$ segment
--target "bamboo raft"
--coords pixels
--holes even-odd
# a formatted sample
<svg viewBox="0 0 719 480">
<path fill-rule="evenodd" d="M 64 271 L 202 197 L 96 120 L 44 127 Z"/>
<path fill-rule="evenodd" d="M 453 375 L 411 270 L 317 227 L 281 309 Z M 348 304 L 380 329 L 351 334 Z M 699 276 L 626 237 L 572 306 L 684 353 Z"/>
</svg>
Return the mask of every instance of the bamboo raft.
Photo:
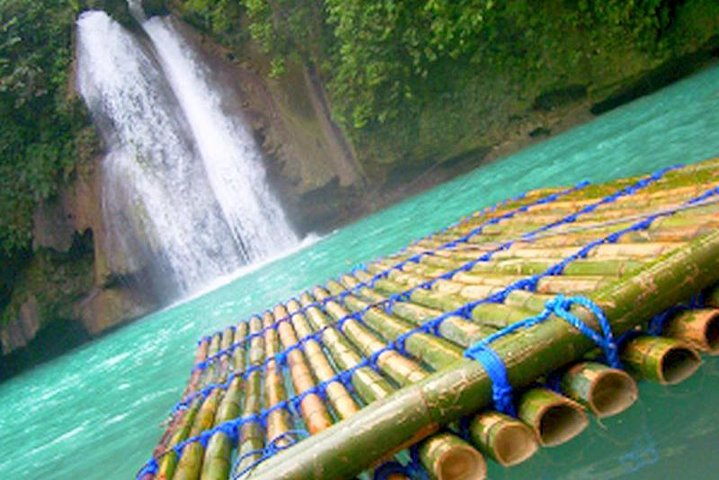
<svg viewBox="0 0 719 480">
<path fill-rule="evenodd" d="M 528 460 L 539 448 L 556 446 L 575 438 L 588 424 L 588 413 L 600 417 L 620 414 L 638 399 L 637 378 L 673 385 L 691 376 L 701 364 L 701 355 L 719 354 L 719 198 L 719 158 L 687 167 L 674 167 L 646 176 L 593 185 L 585 182 L 567 189 L 542 189 L 480 211 L 389 256 L 305 292 L 261 314 L 200 339 L 189 382 L 152 457 L 137 475 L 137 479 L 319 479 L 368 478 L 397 480 L 410 478 L 479 479 L 486 477 L 486 458 L 508 467 Z"/>
</svg>

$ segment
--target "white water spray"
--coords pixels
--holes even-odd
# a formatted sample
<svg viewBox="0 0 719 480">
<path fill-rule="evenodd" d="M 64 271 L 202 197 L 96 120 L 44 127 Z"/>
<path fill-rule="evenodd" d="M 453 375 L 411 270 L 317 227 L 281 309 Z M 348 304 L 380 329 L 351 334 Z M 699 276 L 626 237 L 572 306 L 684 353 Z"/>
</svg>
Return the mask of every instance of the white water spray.
<svg viewBox="0 0 719 480">
<path fill-rule="evenodd" d="M 109 249 L 114 255 L 108 260 L 113 271 L 131 274 L 143 272 L 152 275 L 151 281 L 170 286 L 182 293 L 193 290 L 246 264 L 285 250 L 297 242 L 278 203 L 268 189 L 260 154 L 250 134 L 239 121 L 223 112 L 219 90 L 210 80 L 200 59 L 167 20 L 158 18 L 142 22 L 152 44 L 139 39 L 101 12 L 86 12 L 78 20 L 78 87 L 107 143 L 108 152 L 103 164 L 103 204 Z"/>
</svg>

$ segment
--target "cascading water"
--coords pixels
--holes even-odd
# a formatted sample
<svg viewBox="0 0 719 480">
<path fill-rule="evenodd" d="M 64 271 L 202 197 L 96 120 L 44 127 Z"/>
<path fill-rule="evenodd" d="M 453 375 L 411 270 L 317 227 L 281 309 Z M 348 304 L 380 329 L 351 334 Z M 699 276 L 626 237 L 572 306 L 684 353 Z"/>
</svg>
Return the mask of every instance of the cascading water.
<svg viewBox="0 0 719 480">
<path fill-rule="evenodd" d="M 268 189 L 260 154 L 249 132 L 239 121 L 223 112 L 222 99 L 199 58 L 166 18 L 141 19 L 150 42 L 129 32 L 102 12 L 92 11 L 83 14 L 78 21 L 78 88 L 107 144 L 108 152 L 103 164 L 103 204 L 111 269 L 116 272 L 150 274 L 154 283 L 168 286 L 179 293 L 185 293 L 217 277 L 231 272 L 242 265 L 281 251 L 297 242 L 278 203 Z"/>
</svg>

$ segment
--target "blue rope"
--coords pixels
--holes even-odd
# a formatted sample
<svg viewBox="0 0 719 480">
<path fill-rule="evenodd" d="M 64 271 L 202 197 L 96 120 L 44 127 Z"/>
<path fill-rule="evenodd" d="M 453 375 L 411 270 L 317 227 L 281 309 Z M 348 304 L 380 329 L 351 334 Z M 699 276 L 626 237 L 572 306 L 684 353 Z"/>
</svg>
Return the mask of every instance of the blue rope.
<svg viewBox="0 0 719 480">
<path fill-rule="evenodd" d="M 304 430 L 288 430 L 271 440 L 264 449 L 259 449 L 248 452 L 238 458 L 235 462 L 233 469 L 232 480 L 238 480 L 256 468 L 257 466 L 281 451 L 291 447 L 299 441 L 296 437 L 306 437 L 310 434 Z M 258 454 L 262 456 L 256 460 L 239 472 L 235 472 L 244 459 Z M 283 440 L 288 440 L 289 442 L 283 446 L 278 443 Z"/>
<path fill-rule="evenodd" d="M 610 324 L 600 307 L 586 297 L 576 296 L 567 298 L 560 294 L 546 302 L 545 309 L 537 315 L 515 323 L 495 333 L 476 343 L 465 350 L 464 356 L 481 363 L 492 383 L 492 396 L 495 408 L 499 411 L 509 415 L 516 416 L 516 410 L 513 403 L 512 392 L 512 387 L 509 381 L 506 367 L 501 357 L 489 345 L 495 341 L 519 330 L 526 329 L 544 322 L 552 315 L 564 320 L 586 337 L 591 340 L 603 351 L 609 365 L 615 368 L 621 368 L 617 347 Z M 590 311 L 595 317 L 600 326 L 601 332 L 595 331 L 570 311 L 573 305 L 579 305 Z"/>
<path fill-rule="evenodd" d="M 500 412 L 512 416 L 516 416 L 516 409 L 513 402 L 512 388 L 508 378 L 506 367 L 503 361 L 496 352 L 487 345 L 479 341 L 465 350 L 464 357 L 480 362 L 490 378 L 492 385 L 492 397 L 495 408 Z"/>
<path fill-rule="evenodd" d="M 138 473 L 136 477 L 137 479 L 141 479 L 147 475 L 154 476 L 158 472 L 159 466 L 157 460 L 153 458 L 149 461 L 148 461 Z"/>
<path fill-rule="evenodd" d="M 696 295 L 693 295 L 688 303 L 681 303 L 673 306 L 661 312 L 652 318 L 648 324 L 647 333 L 653 336 L 657 336 L 661 335 L 667 322 L 678 314 L 685 311 L 701 308 L 704 306 L 704 300 L 702 294 L 700 293 Z"/>
<path fill-rule="evenodd" d="M 393 461 L 391 462 L 386 462 L 376 469 L 373 476 L 373 480 L 386 480 L 390 479 L 394 475 L 406 475 L 406 469 L 398 462 Z"/>
<path fill-rule="evenodd" d="M 429 475 L 422 465 L 419 456 L 419 448 L 418 444 L 412 445 L 409 450 L 410 460 L 406 467 L 406 472 L 411 479 L 416 480 L 430 480 Z"/>
</svg>

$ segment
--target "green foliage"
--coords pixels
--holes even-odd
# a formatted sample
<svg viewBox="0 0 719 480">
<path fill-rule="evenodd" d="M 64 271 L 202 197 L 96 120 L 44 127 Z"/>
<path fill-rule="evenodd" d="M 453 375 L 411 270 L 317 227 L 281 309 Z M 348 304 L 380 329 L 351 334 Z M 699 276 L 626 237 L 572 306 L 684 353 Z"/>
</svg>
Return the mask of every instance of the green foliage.
<svg viewBox="0 0 719 480">
<path fill-rule="evenodd" d="M 179 3 L 179 8 L 183 16 L 194 25 L 206 31 L 209 31 L 221 35 L 233 34 L 237 30 L 237 25 L 239 21 L 241 10 L 237 1 L 231 0 L 184 0 Z"/>
<path fill-rule="evenodd" d="M 8 253 L 27 247 L 31 239 L 32 213 L 37 202 L 55 194 L 59 180 L 71 172 L 78 156 L 74 135 L 88 123 L 83 108 L 68 95 L 67 87 L 72 59 L 72 31 L 79 6 L 77 2 L 18 0 L 0 0 L 0 115 L 3 119 L 0 129 L 0 212 L 0 249 Z"/>
<path fill-rule="evenodd" d="M 673 5 L 680 2 L 669 0 L 636 0 L 632 1 L 620 0 L 579 0 L 576 11 L 577 22 L 589 26 L 605 26 L 627 32 L 632 40 L 639 43 L 644 47 L 651 48 L 661 33 L 670 23 Z"/>
<path fill-rule="evenodd" d="M 545 2 L 478 0 L 239 0 L 240 12 L 230 31 L 246 31 L 269 57 L 269 76 L 282 76 L 286 61 L 298 60 L 314 69 L 329 92 L 332 114 L 348 134 L 361 158 L 392 162 L 401 157 L 416 158 L 426 154 L 409 147 L 419 139 L 437 149 L 452 145 L 458 149 L 484 147 L 467 140 L 469 125 L 493 128 L 484 120 L 510 108 L 528 109 L 541 90 L 581 84 L 591 90 L 595 78 L 605 88 L 670 57 L 673 52 L 686 52 L 686 36 L 672 31 L 677 11 L 715 4 L 715 0 L 551 0 Z M 184 0 L 182 5 L 194 5 L 198 12 L 209 12 L 219 3 L 206 0 Z M 694 35 L 692 41 L 715 34 L 715 22 L 707 20 L 701 34 Z M 691 33 L 696 20 L 678 29 Z"/>
</svg>

